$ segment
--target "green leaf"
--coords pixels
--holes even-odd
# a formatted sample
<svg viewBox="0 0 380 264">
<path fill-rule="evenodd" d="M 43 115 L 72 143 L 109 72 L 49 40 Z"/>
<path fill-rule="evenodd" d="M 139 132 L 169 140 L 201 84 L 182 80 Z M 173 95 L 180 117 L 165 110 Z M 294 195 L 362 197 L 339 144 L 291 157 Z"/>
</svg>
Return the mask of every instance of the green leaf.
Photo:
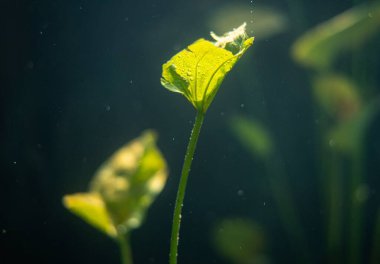
<svg viewBox="0 0 380 264">
<path fill-rule="evenodd" d="M 65 195 L 63 199 L 63 203 L 66 208 L 74 214 L 78 216 L 91 225 L 103 232 L 112 237 L 116 237 L 117 232 L 115 227 L 112 222 L 109 216 L 104 203 L 102 199 L 99 194 L 95 193 L 76 193 L 78 194 Z"/>
<path fill-rule="evenodd" d="M 236 137 L 246 149 L 254 154 L 254 155 L 264 159 L 270 158 L 273 152 L 274 146 L 273 140 L 268 130 L 261 124 L 257 121 L 245 118 L 246 117 L 238 116 L 231 119 L 230 126 Z"/>
<path fill-rule="evenodd" d="M 183 94 L 193 105 L 199 111 L 206 112 L 217 92 L 225 76 L 232 68 L 238 60 L 253 43 L 254 38 L 248 38 L 245 32 L 245 24 L 234 31 L 227 33 L 223 36 L 219 37 L 212 33 L 212 36 L 217 40 L 215 43 L 202 39 L 198 40 L 171 58 L 168 62 L 163 65 L 161 84 L 170 91 Z"/>
<path fill-rule="evenodd" d="M 376 3 L 371 5 L 364 5 L 353 8 L 323 23 L 312 29 L 299 38 L 292 47 L 292 51 L 294 59 L 301 64 L 322 70 L 330 67 L 334 60 L 342 51 L 356 48 L 360 46 L 377 33 L 380 29 L 380 4 Z"/>
<path fill-rule="evenodd" d="M 332 129 L 328 135 L 328 140 L 331 146 L 335 148 L 343 153 L 349 154 L 353 154 L 360 150 L 364 143 L 365 135 L 369 127 L 375 116 L 379 112 L 380 106 L 380 98 L 376 98 L 370 103 L 365 106 L 359 113 L 350 119 L 344 122 L 340 123 Z"/>
<path fill-rule="evenodd" d="M 266 251 L 266 235 L 263 228 L 256 223 L 247 219 L 234 218 L 230 219 L 225 219 L 216 225 L 214 229 L 214 245 L 219 253 L 233 263 L 239 264 L 256 263 L 267 263 L 265 251 Z"/>
<path fill-rule="evenodd" d="M 156 196 L 162 189 L 166 181 L 167 175 L 167 165 L 162 155 L 155 144 L 156 138 L 155 134 L 150 131 L 144 133 L 138 138 L 132 141 L 120 149 L 115 153 L 100 167 L 91 183 L 90 191 L 99 193 L 104 201 L 111 218 L 117 227 L 122 227 L 126 231 L 139 226 L 143 220 L 147 209 L 151 204 Z"/>
<path fill-rule="evenodd" d="M 324 74 L 316 77 L 313 81 L 313 87 L 314 93 L 318 103 L 325 112 L 326 113 L 335 120 L 339 121 L 343 121 L 351 118 L 357 114 L 361 109 L 363 104 L 360 96 L 358 92 L 360 90 L 351 79 L 346 76 L 339 74 Z"/>
<path fill-rule="evenodd" d="M 151 131 L 147 131 L 138 138 L 125 145 L 114 153 L 97 171 L 91 183 L 89 192 L 80 194 L 66 195 L 64 198 L 64 205 L 71 211 L 90 224 L 111 236 L 115 237 L 117 233 L 125 233 L 139 226 L 142 222 L 148 208 L 163 188 L 167 178 L 167 167 L 166 162 L 156 145 L 156 135 Z"/>
</svg>

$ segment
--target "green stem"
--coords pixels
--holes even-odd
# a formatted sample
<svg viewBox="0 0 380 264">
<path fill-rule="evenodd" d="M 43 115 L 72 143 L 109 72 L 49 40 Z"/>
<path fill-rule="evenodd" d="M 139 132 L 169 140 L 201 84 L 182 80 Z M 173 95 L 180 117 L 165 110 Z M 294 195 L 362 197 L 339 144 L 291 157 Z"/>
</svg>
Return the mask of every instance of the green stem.
<svg viewBox="0 0 380 264">
<path fill-rule="evenodd" d="M 371 264 L 377 264 L 380 258 L 380 209 L 378 209 L 377 219 L 376 220 L 373 235 L 372 249 L 371 256 Z"/>
<path fill-rule="evenodd" d="M 293 261 L 293 263 L 312 263 L 310 257 L 310 252 L 303 227 L 300 220 L 292 192 L 287 177 L 286 171 L 283 165 L 282 159 L 275 154 L 266 159 L 266 168 L 268 172 L 269 183 L 273 196 L 274 201 L 278 207 L 279 217 L 280 217 L 285 230 L 287 232 L 290 239 L 290 244 L 294 249 L 296 258 Z"/>
<path fill-rule="evenodd" d="M 201 128 L 204 118 L 204 113 L 198 110 L 188 145 L 185 157 L 178 189 L 173 218 L 172 230 L 170 248 L 170 264 L 176 264 L 177 262 L 178 248 L 179 234 L 181 218 L 181 214 L 185 193 L 188 177 L 190 171 L 191 165 L 196 147 Z"/>
<path fill-rule="evenodd" d="M 341 263 L 342 251 L 343 212 L 343 188 L 342 165 L 342 160 L 340 154 L 334 149 L 330 149 L 327 162 L 329 163 L 326 173 L 328 183 L 326 187 L 326 191 L 328 192 L 329 200 L 328 214 L 327 237 L 327 247 L 329 259 L 329 263 L 333 263 L 336 264 Z"/>
<path fill-rule="evenodd" d="M 130 247 L 129 238 L 129 236 L 119 232 L 117 237 L 120 250 L 121 254 L 121 260 L 122 264 L 131 264 L 133 263 L 132 259 L 132 255 Z"/>
<path fill-rule="evenodd" d="M 362 234 L 363 222 L 363 218 L 365 202 L 366 198 L 361 196 L 366 194 L 360 194 L 362 191 L 359 189 L 363 188 L 364 181 L 363 162 L 363 152 L 360 146 L 360 149 L 356 150 L 352 158 L 352 166 L 351 187 L 351 198 L 350 219 L 350 226 L 349 255 L 349 259 L 348 263 L 352 264 L 356 264 L 361 263 Z"/>
</svg>

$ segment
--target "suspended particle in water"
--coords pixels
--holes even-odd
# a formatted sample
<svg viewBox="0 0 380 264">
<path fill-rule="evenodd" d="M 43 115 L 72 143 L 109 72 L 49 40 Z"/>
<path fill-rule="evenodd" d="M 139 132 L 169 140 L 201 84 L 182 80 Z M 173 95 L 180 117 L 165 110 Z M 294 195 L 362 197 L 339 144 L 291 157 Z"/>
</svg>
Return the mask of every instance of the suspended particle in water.
<svg viewBox="0 0 380 264">
<path fill-rule="evenodd" d="M 243 196 L 244 195 L 244 191 L 240 189 L 240 190 L 237 191 L 237 195 L 239 196 Z"/>
<path fill-rule="evenodd" d="M 253 29 L 252 31 L 253 26 L 252 28 L 253 20 L 253 12 L 254 14 L 253 9 L 254 6 L 253 5 L 253 0 L 250 1 L 251 6 L 250 13 L 251 17 L 250 24 L 251 24 L 250 29 L 251 27 L 250 33 L 253 34 Z"/>
<path fill-rule="evenodd" d="M 111 109 L 111 106 L 110 105 L 106 105 L 105 109 L 108 113 Z"/>
</svg>

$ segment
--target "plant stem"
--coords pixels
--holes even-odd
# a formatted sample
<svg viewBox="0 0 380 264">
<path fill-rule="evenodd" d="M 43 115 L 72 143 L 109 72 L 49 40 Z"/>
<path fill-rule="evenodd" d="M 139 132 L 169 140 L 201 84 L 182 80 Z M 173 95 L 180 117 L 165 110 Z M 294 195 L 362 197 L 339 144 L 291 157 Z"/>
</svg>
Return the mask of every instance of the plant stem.
<svg viewBox="0 0 380 264">
<path fill-rule="evenodd" d="M 176 264 L 177 262 L 179 236 L 181 218 L 181 214 L 185 193 L 188 177 L 190 171 L 191 165 L 196 147 L 201 128 L 204 118 L 204 112 L 198 111 L 196 116 L 194 125 L 191 134 L 187 148 L 184 161 L 176 199 L 175 207 L 174 211 L 172 229 L 170 248 L 170 254 L 169 256 L 170 260 L 170 264 Z"/>
<path fill-rule="evenodd" d="M 350 189 L 351 187 L 350 224 L 350 228 L 349 232 L 350 236 L 349 245 L 349 259 L 348 263 L 355 264 L 362 263 L 362 254 L 361 249 L 363 248 L 362 241 L 363 216 L 366 199 L 365 194 L 360 194 L 363 190 L 360 189 L 364 187 L 364 182 L 363 151 L 361 145 L 360 148 L 354 151 L 352 158 L 352 167 L 351 184 Z"/>
<path fill-rule="evenodd" d="M 133 263 L 132 259 L 132 255 L 130 247 L 129 238 L 129 236 L 123 233 L 119 232 L 118 233 L 118 237 L 117 237 L 120 250 L 121 254 L 121 263 L 124 264 L 131 264 Z"/>
<path fill-rule="evenodd" d="M 281 157 L 273 153 L 265 162 L 266 168 L 268 175 L 269 183 L 274 201 L 277 206 L 280 219 L 290 239 L 290 246 L 294 247 L 295 258 L 292 263 L 311 263 L 309 246 L 305 237 L 305 233 L 301 223 L 292 192 L 288 181 L 286 172 Z"/>
<path fill-rule="evenodd" d="M 376 264 L 380 258 L 380 207 L 378 210 L 376 222 L 374 224 L 373 240 L 372 244 L 371 261 L 370 263 L 372 264 Z"/>
<path fill-rule="evenodd" d="M 334 149 L 330 149 L 328 155 L 326 155 L 328 166 L 326 173 L 328 183 L 326 187 L 326 191 L 328 192 L 329 205 L 328 210 L 327 241 L 327 247 L 329 260 L 329 263 L 337 264 L 342 262 L 342 249 L 343 219 L 343 199 L 344 195 L 343 186 L 344 186 L 342 166 L 342 158 L 340 153 Z"/>
</svg>

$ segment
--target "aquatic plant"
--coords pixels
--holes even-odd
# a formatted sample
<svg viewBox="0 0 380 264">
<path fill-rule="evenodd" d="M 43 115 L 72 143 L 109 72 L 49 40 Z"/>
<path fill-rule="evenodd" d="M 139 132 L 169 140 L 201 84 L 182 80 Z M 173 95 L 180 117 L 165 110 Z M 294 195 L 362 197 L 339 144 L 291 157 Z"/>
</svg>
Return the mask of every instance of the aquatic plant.
<svg viewBox="0 0 380 264">
<path fill-rule="evenodd" d="M 368 196 L 368 189 L 364 163 L 365 149 L 365 134 L 380 107 L 380 97 L 367 89 L 372 85 L 366 75 L 362 75 L 361 69 L 368 68 L 363 63 L 357 60 L 363 52 L 363 46 L 367 44 L 371 38 L 379 34 L 380 24 L 380 6 L 378 2 L 373 3 L 357 6 L 324 22 L 307 32 L 294 43 L 291 51 L 295 61 L 314 70 L 311 82 L 316 102 L 319 106 L 322 121 L 319 130 L 321 139 L 320 149 L 321 177 L 322 187 L 325 192 L 328 213 L 327 236 L 327 253 L 330 263 L 362 263 L 364 255 L 362 250 L 365 213 L 365 207 Z M 335 66 L 336 61 L 344 51 L 351 51 L 351 68 L 349 74 L 337 73 Z M 377 252 L 378 244 L 374 243 L 372 252 Z M 342 240 L 347 236 L 347 242 Z M 344 220 L 345 215 L 350 216 Z M 347 204 L 346 208 L 341 204 Z M 346 257 L 343 252 L 347 252 Z"/>
<path fill-rule="evenodd" d="M 167 175 L 167 166 L 165 160 L 155 144 L 156 136 L 152 131 L 146 131 L 141 136 L 122 147 L 118 150 L 99 168 L 90 184 L 89 192 L 83 193 L 77 193 L 64 196 L 63 201 L 65 207 L 74 214 L 80 217 L 86 222 L 104 233 L 119 243 L 121 254 L 122 264 L 132 264 L 132 256 L 129 241 L 129 234 L 131 230 L 140 226 L 145 216 L 147 210 L 156 197 L 162 189 L 166 181 Z"/>
<path fill-rule="evenodd" d="M 378 40 L 380 28 L 380 7 L 379 2 L 357 6 L 334 17 L 309 30 L 297 39 L 291 50 L 294 60 L 301 65 L 311 69 L 311 87 L 315 102 L 318 106 L 315 122 L 320 142 L 316 145 L 320 154 L 317 158 L 321 186 L 319 186 L 323 206 L 321 217 L 326 217 L 321 224 L 326 232 L 322 234 L 324 240 L 321 249 L 313 246 L 314 235 L 310 231 L 299 207 L 300 205 L 297 194 L 292 191 L 297 187 L 291 184 L 291 175 L 284 164 L 287 160 L 287 156 L 281 157 L 279 145 L 281 138 L 276 138 L 274 133 L 257 120 L 258 112 L 254 118 L 246 118 L 242 116 L 234 116 L 229 124 L 234 135 L 253 158 L 262 162 L 265 173 L 263 180 L 267 183 L 278 212 L 278 222 L 281 222 L 289 240 L 288 246 L 293 250 L 292 263 L 349 263 L 353 264 L 364 263 L 379 263 L 380 242 L 380 208 L 375 208 L 378 212 L 376 220 L 369 218 L 369 214 L 375 215 L 370 203 L 373 190 L 365 171 L 366 139 L 374 120 L 380 111 L 380 99 L 373 89 L 376 85 L 373 65 L 369 57 L 373 58 L 377 45 L 369 41 L 373 39 Z M 219 254 L 224 255 L 229 254 L 229 249 L 224 248 Z M 262 114 L 267 118 L 265 106 L 262 106 Z M 239 233 L 240 239 L 244 238 L 245 234 Z M 232 263 L 240 263 L 237 259 Z M 367 239 L 372 236 L 374 241 Z"/>
<path fill-rule="evenodd" d="M 187 182 L 196 146 L 206 111 L 213 100 L 225 76 L 251 45 L 253 44 L 254 38 L 247 35 L 245 30 L 246 24 L 244 24 L 230 32 L 225 33 L 223 36 L 218 36 L 211 31 L 211 35 L 216 42 L 211 42 L 204 39 L 199 39 L 185 49 L 176 54 L 167 62 L 162 66 L 162 73 L 161 84 L 170 91 L 182 94 L 195 108 L 197 112 L 194 124 L 186 152 L 180 179 L 174 211 L 170 249 L 170 264 L 177 264 L 178 246 L 181 215 Z"/>
<path fill-rule="evenodd" d="M 229 123 L 232 133 L 241 144 L 251 155 L 253 159 L 259 159 L 264 165 L 266 173 L 265 178 L 268 182 L 274 203 L 276 204 L 279 215 L 279 219 L 282 223 L 284 229 L 290 238 L 290 245 L 293 249 L 295 256 L 294 260 L 301 263 L 310 262 L 310 250 L 306 239 L 305 233 L 295 201 L 292 191 L 291 185 L 288 180 L 289 177 L 283 164 L 283 159 L 279 152 L 275 138 L 267 127 L 259 121 L 239 115 L 231 118 Z"/>
</svg>

